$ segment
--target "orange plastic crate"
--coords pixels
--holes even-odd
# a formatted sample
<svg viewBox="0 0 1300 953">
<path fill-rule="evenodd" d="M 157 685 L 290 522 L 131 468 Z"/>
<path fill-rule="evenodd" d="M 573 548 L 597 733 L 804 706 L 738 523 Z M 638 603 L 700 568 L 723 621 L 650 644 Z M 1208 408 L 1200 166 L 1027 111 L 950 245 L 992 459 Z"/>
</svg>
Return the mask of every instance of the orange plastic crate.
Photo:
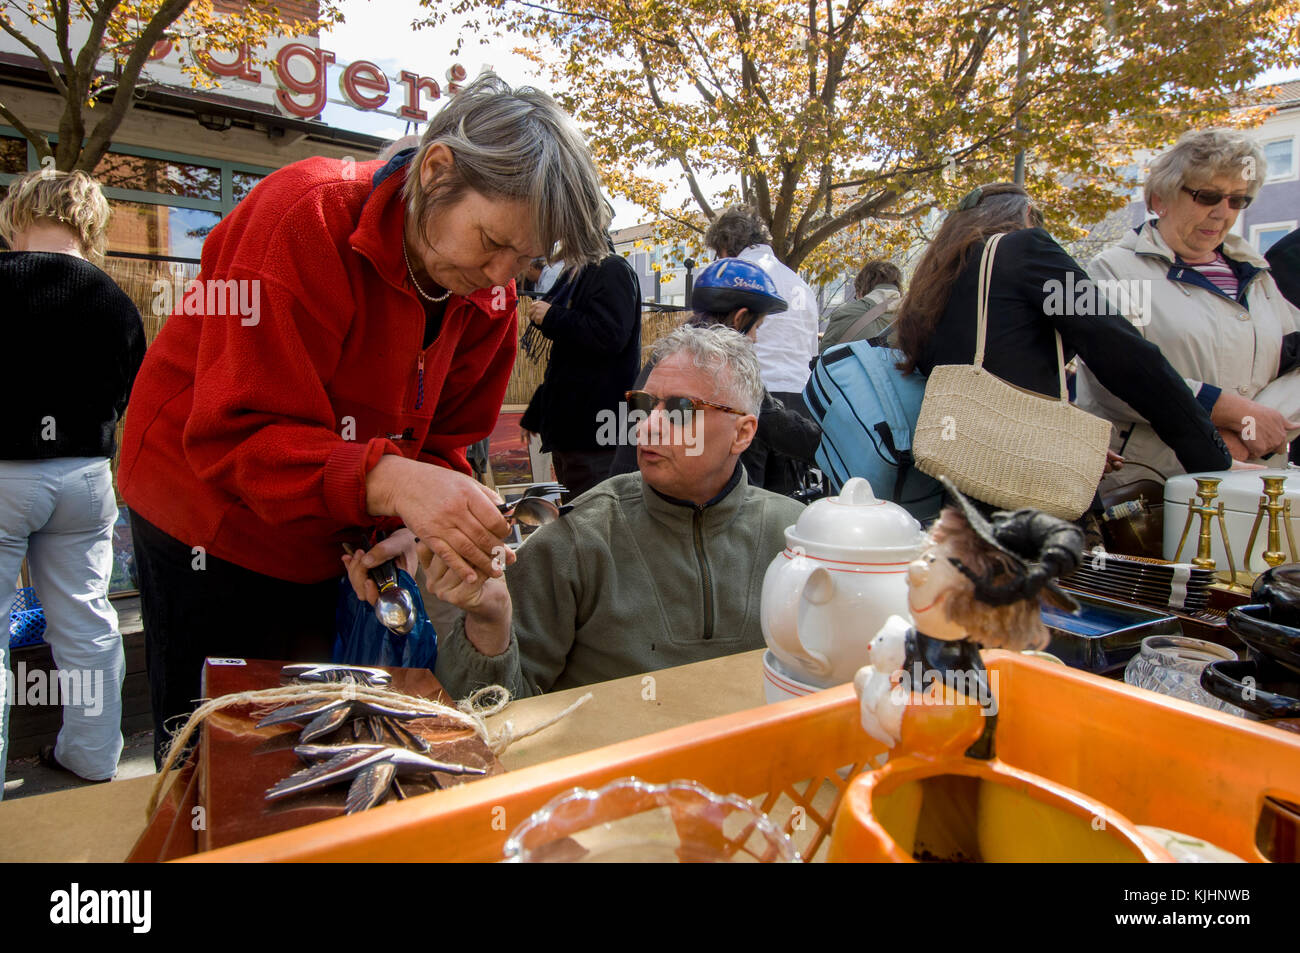
<svg viewBox="0 0 1300 953">
<path fill-rule="evenodd" d="M 553 797 L 575 786 L 593 788 L 632 774 L 654 783 L 689 777 L 718 792 L 748 797 L 790 833 L 805 860 L 824 857 L 831 822 L 849 778 L 885 751 L 861 730 L 853 687 L 846 685 L 795 700 L 712 719 L 522 769 L 447 790 L 192 857 L 198 861 L 498 861 L 509 832 Z M 1200 837 L 1250 860 L 1263 860 L 1254 843 L 1265 796 L 1300 803 L 1300 736 L 1043 661 L 1000 652 L 986 654 L 1000 708 L 996 747 L 1002 760 L 1088 794 L 1137 823 L 1169 828 Z"/>
</svg>

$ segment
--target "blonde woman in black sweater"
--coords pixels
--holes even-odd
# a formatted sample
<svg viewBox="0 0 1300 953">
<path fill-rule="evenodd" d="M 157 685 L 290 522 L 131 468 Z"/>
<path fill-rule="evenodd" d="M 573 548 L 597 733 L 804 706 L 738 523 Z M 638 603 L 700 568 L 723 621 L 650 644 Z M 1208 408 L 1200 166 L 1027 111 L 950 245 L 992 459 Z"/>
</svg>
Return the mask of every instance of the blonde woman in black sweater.
<svg viewBox="0 0 1300 953">
<path fill-rule="evenodd" d="M 106 597 L 113 556 L 111 540 L 117 509 L 110 468 L 116 429 L 145 349 L 143 326 L 135 304 L 93 262 L 102 260 L 109 210 L 98 184 L 86 174 L 43 170 L 15 179 L 0 206 L 0 235 L 12 251 L 0 255 L 0 278 L 10 319 L 5 323 L 9 354 L 19 356 L 0 378 L 0 490 L 0 618 L 7 619 L 24 555 L 47 620 L 45 636 L 60 671 L 77 675 L 60 681 L 77 697 L 64 697 L 64 722 L 55 745 L 41 751 L 41 761 L 91 782 L 112 779 L 122 747 L 120 724 L 123 651 L 115 612 Z M 0 781 L 3 777 L 8 712 L 0 708 Z M 9 643 L 7 630 L 0 639 L 0 660 Z M 0 678 L 10 677 L 0 665 Z"/>
</svg>

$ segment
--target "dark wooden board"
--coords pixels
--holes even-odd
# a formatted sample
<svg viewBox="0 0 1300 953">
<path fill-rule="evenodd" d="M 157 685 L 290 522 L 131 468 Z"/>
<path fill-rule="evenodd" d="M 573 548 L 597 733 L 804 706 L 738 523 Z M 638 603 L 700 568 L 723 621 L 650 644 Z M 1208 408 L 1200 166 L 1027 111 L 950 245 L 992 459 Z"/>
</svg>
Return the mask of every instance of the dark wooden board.
<svg viewBox="0 0 1300 953">
<path fill-rule="evenodd" d="M 331 818 L 343 814 L 348 784 L 289 796 L 278 802 L 265 801 L 266 789 L 306 766 L 293 751 L 302 727 L 291 723 L 259 729 L 254 726 L 270 708 L 254 710 L 248 705 L 219 711 L 204 722 L 199 750 L 199 802 L 206 810 L 206 829 L 199 832 L 199 850 L 216 848 Z M 430 742 L 440 742 L 434 752 L 439 759 L 486 768 L 491 775 L 503 771 L 500 763 L 474 732 L 430 718 L 407 722 L 412 731 Z M 214 664 L 210 659 L 203 669 L 204 698 L 279 686 L 282 661 L 248 660 L 242 665 Z M 433 674 L 426 669 L 391 669 L 393 690 L 451 704 Z M 402 780 L 401 785 L 408 797 L 437 791 L 435 783 L 419 780 Z M 478 777 L 438 774 L 436 779 L 443 787 L 458 784 Z M 344 730 L 315 744 L 347 743 L 352 736 Z"/>
</svg>

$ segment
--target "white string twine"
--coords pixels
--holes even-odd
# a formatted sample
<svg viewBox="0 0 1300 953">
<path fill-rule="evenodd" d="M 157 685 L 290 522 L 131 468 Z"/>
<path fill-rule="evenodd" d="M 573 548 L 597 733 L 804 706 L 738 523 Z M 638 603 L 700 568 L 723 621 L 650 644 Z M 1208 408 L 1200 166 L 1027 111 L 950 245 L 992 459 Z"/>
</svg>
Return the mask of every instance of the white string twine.
<svg viewBox="0 0 1300 953">
<path fill-rule="evenodd" d="M 147 816 L 152 817 L 171 773 L 193 734 L 206 719 L 218 711 L 237 706 L 251 706 L 265 710 L 296 702 L 342 698 L 351 701 L 375 702 L 400 711 L 433 713 L 475 733 L 496 756 L 503 754 L 511 745 L 554 725 L 593 698 L 592 693 L 586 693 L 559 713 L 521 732 L 516 732 L 513 722 L 507 720 L 495 734 L 487 726 L 486 719 L 505 710 L 513 699 L 507 688 L 497 685 L 483 687 L 453 707 L 439 702 L 386 689 L 359 685 L 352 682 L 329 682 L 313 685 L 302 684 L 234 693 L 203 701 L 173 735 L 167 747 L 164 762 L 156 777 L 146 810 Z"/>
</svg>

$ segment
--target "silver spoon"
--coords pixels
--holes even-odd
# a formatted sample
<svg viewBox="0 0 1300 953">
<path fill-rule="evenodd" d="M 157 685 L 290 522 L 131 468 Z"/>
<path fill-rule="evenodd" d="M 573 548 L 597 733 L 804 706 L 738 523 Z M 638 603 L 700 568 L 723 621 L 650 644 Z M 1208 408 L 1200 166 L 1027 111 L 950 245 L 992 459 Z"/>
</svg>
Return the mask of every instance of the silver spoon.
<svg viewBox="0 0 1300 953">
<path fill-rule="evenodd" d="M 560 518 L 560 512 L 555 503 L 540 496 L 526 496 L 511 504 L 499 504 L 498 509 L 507 520 L 523 525 L 537 527 L 553 522 Z"/>
<path fill-rule="evenodd" d="M 408 634 L 413 630 L 416 620 L 416 611 L 410 593 L 398 583 L 395 559 L 391 559 L 369 570 L 369 576 L 376 584 L 379 590 L 378 598 L 374 606 L 375 615 L 384 626 L 394 633 L 404 635 Z"/>
</svg>

